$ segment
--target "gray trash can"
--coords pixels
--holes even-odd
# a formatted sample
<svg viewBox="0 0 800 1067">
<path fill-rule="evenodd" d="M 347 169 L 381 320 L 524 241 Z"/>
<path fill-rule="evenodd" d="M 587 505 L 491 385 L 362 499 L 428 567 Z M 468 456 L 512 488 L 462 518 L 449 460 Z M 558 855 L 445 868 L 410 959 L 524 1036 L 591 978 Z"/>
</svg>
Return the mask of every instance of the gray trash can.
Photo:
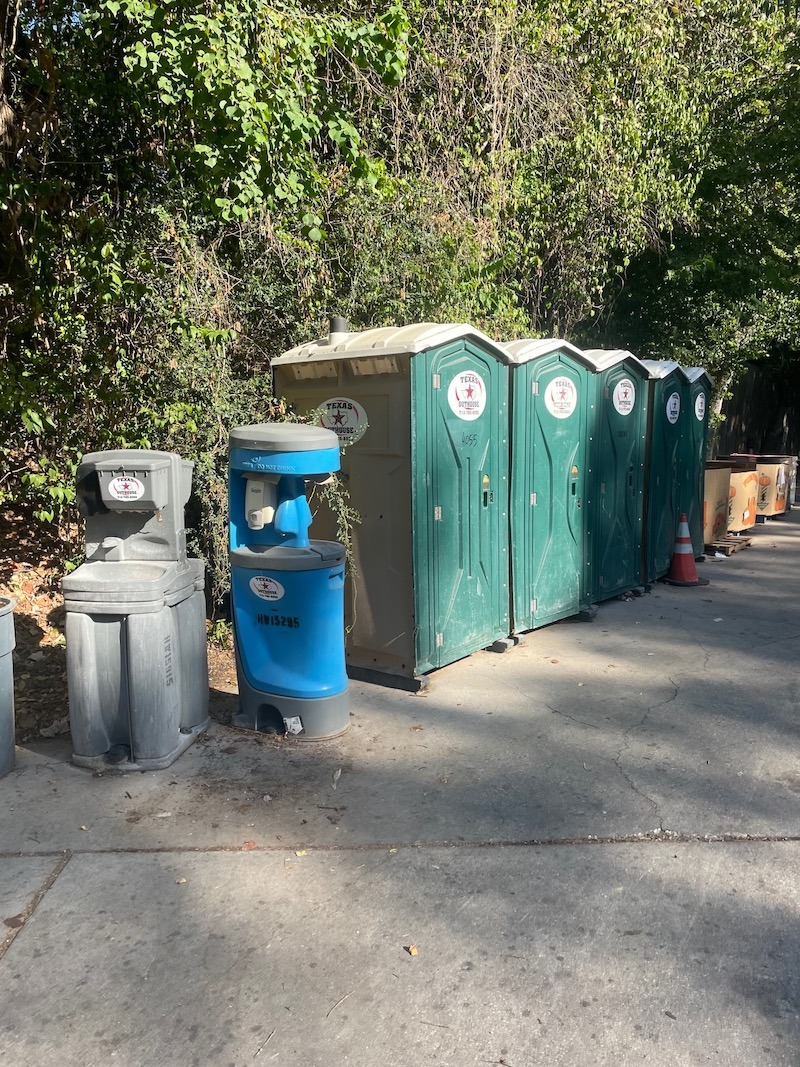
<svg viewBox="0 0 800 1067">
<path fill-rule="evenodd" d="M 13 616 L 14 601 L 8 598 L 0 597 L 0 777 L 6 774 L 13 768 L 15 760 L 15 727 L 12 653 L 15 647 L 14 621 Z"/>
</svg>

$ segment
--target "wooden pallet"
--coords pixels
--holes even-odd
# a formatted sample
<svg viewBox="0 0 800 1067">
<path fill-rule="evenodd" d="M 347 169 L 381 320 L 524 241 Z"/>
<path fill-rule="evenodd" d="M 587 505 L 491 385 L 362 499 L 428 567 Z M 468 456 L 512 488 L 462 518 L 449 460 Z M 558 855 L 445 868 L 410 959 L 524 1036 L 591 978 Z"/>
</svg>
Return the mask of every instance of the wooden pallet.
<svg viewBox="0 0 800 1067">
<path fill-rule="evenodd" d="M 729 556 L 742 549 L 750 547 L 752 540 L 750 537 L 727 537 L 711 543 L 704 546 L 706 553 L 712 554 L 716 552 L 721 552 Z"/>
</svg>

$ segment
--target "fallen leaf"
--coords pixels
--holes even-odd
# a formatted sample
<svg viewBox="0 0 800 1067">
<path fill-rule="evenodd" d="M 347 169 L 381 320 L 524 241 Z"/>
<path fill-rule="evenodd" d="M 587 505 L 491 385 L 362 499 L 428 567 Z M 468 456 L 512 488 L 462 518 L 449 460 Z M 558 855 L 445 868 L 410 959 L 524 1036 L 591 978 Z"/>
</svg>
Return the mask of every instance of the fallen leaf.
<svg viewBox="0 0 800 1067">
<path fill-rule="evenodd" d="M 39 732 L 41 736 L 48 738 L 53 738 L 62 734 L 68 733 L 70 729 L 70 722 L 68 716 L 46 727 L 41 728 Z"/>
<path fill-rule="evenodd" d="M 308 854 L 307 850 L 303 849 L 295 851 L 295 855 L 299 857 L 304 857 L 308 855 Z"/>
<path fill-rule="evenodd" d="M 393 855 L 396 854 L 397 854 L 398 850 L 397 848 L 393 848 L 389 849 L 389 854 Z"/>
<path fill-rule="evenodd" d="M 185 884 L 188 880 L 184 877 L 180 877 L 182 878 L 177 879 L 175 883 L 176 884 Z"/>
<path fill-rule="evenodd" d="M 415 725 L 417 724 L 410 726 L 410 730 L 414 732 L 418 732 L 423 730 L 425 728 L 421 725 Z"/>
<path fill-rule="evenodd" d="M 83 831 L 89 831 L 90 829 L 91 828 L 87 825 L 81 825 L 80 828 Z"/>
<path fill-rule="evenodd" d="M 6 926 L 12 929 L 18 929 L 24 925 L 25 920 L 23 915 L 20 914 L 9 918 L 4 918 L 3 921 Z"/>
<path fill-rule="evenodd" d="M 254 849 L 256 846 L 256 841 L 251 839 L 245 841 L 242 846 L 242 850 L 246 851 Z"/>
<path fill-rule="evenodd" d="M 412 956 L 418 956 L 418 948 L 414 944 L 410 944 L 406 947 L 406 951 Z"/>
</svg>

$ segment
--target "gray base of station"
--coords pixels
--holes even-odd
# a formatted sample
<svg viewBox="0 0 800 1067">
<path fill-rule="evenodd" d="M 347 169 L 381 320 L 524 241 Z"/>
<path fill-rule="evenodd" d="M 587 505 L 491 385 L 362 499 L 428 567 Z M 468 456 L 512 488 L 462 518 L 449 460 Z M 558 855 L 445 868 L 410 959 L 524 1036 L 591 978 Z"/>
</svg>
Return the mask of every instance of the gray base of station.
<svg viewBox="0 0 800 1067">
<path fill-rule="evenodd" d="M 233 720 L 233 726 L 264 733 L 285 734 L 299 741 L 317 741 L 334 739 L 344 734 L 349 728 L 350 701 L 347 689 L 334 696 L 306 699 L 255 691 L 239 672 L 239 692 L 240 710 Z"/>
<path fill-rule="evenodd" d="M 160 770 L 168 767 L 193 744 L 198 737 L 207 730 L 211 718 L 185 732 L 180 732 L 177 746 L 169 754 L 155 758 L 140 758 L 136 760 L 130 760 L 130 748 L 119 744 L 104 754 L 85 756 L 73 753 L 72 762 L 77 766 L 94 770 L 126 772 Z"/>
</svg>

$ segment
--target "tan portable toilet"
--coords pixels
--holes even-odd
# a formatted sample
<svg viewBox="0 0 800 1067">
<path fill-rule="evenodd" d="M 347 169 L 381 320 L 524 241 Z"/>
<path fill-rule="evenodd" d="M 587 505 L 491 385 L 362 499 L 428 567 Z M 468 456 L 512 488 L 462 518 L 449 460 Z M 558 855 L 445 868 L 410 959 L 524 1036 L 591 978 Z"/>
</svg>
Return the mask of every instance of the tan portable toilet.
<svg viewBox="0 0 800 1067">
<path fill-rule="evenodd" d="M 361 522 L 353 528 L 354 565 L 345 599 L 347 665 L 350 676 L 378 680 L 405 679 L 410 688 L 426 673 L 509 636 L 508 541 L 508 354 L 494 341 L 469 325 L 425 323 L 350 332 L 342 320 L 333 320 L 329 337 L 299 346 L 272 361 L 274 394 L 286 399 L 300 416 L 316 413 L 316 421 L 340 436 L 342 474 Z M 315 520 L 319 537 L 336 539 L 335 518 L 321 505 Z"/>
</svg>

